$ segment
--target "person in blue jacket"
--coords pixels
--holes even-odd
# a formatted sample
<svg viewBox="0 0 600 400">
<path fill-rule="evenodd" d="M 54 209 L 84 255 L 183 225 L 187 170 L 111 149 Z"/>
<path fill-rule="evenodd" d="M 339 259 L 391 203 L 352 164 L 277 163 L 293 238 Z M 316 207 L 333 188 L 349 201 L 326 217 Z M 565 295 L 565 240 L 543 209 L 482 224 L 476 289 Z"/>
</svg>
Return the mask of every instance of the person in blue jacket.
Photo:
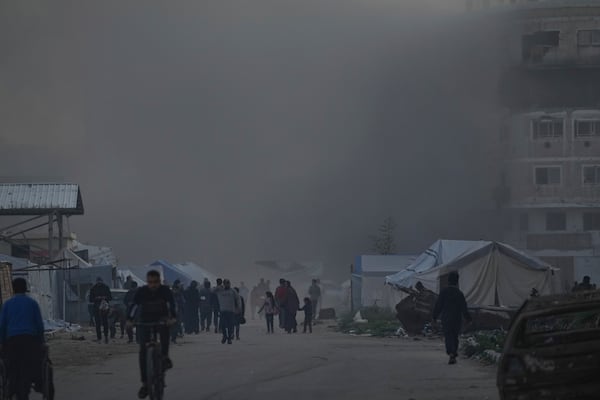
<svg viewBox="0 0 600 400">
<path fill-rule="evenodd" d="M 43 353 L 44 337 L 44 326 L 39 306 L 37 302 L 26 295 L 27 283 L 24 278 L 15 278 L 12 283 L 14 296 L 3 304 L 0 314 L 0 347 L 8 363 L 9 381 L 14 383 L 13 387 L 17 400 L 28 400 L 30 389 L 35 378 L 35 372 L 39 367 Z"/>
</svg>

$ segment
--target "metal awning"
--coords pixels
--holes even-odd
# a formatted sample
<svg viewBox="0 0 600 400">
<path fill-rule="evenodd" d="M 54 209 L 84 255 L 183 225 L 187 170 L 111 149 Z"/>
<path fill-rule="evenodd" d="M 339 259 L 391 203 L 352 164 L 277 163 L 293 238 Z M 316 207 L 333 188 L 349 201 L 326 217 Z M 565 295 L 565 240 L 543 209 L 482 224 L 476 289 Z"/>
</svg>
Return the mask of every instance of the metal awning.
<svg viewBox="0 0 600 400">
<path fill-rule="evenodd" d="M 57 212 L 64 215 L 83 215 L 84 211 L 81 193 L 79 185 L 75 184 L 28 183 L 0 183 L 0 215 L 18 215 L 20 216 L 48 214 L 53 212 Z"/>
</svg>

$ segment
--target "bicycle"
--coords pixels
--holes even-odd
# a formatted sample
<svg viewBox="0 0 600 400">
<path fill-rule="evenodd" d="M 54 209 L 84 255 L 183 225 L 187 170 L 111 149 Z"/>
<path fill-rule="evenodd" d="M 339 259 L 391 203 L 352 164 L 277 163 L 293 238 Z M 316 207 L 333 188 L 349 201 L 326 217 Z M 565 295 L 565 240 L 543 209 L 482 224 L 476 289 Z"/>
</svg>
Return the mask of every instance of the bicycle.
<svg viewBox="0 0 600 400">
<path fill-rule="evenodd" d="M 44 400 L 54 400 L 55 391 L 53 379 L 53 370 L 52 363 L 49 357 L 49 352 L 48 347 L 43 345 L 40 360 L 40 368 L 34 378 L 34 382 L 32 382 L 32 389 L 36 392 L 41 393 Z M 15 393 L 16 388 L 13 381 L 12 383 L 8 378 L 8 368 L 4 359 L 0 357 L 0 400 L 10 400 Z"/>
<path fill-rule="evenodd" d="M 41 390 L 40 391 L 42 395 L 44 400 L 54 400 L 55 389 L 53 379 L 53 368 L 52 363 L 49 357 L 49 350 L 47 346 L 44 346 L 43 350 L 41 368 L 41 381 L 39 384 Z"/>
<path fill-rule="evenodd" d="M 162 400 L 164 395 L 165 381 L 165 371 L 163 367 L 163 360 L 161 348 L 157 338 L 158 334 L 156 328 L 161 327 L 169 326 L 168 322 L 160 321 L 162 322 L 150 323 L 139 323 L 135 326 L 146 328 L 150 328 L 152 331 L 150 341 L 146 343 L 146 372 L 148 393 L 150 400 Z"/>
</svg>

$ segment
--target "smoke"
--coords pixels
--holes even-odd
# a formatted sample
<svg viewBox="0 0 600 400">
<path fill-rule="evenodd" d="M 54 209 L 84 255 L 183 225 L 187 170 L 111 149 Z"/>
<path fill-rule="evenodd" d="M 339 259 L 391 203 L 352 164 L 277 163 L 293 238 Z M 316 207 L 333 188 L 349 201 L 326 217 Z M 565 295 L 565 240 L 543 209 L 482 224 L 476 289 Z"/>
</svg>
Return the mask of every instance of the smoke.
<svg viewBox="0 0 600 400">
<path fill-rule="evenodd" d="M 491 232 L 479 210 L 490 206 L 495 177 L 493 164 L 497 132 L 494 107 L 496 77 L 493 29 L 462 14 L 460 6 L 446 0 L 378 1 L 163 1 L 44 2 L 32 0 L 0 5 L 0 47 L 4 56 L 0 64 L 1 174 L 13 179 L 45 179 L 80 182 L 87 214 L 69 221 L 81 240 L 112 246 L 123 264 L 143 264 L 159 258 L 177 261 L 192 260 L 227 270 L 249 269 L 255 259 L 323 260 L 331 271 L 344 271 L 355 255 L 369 250 L 368 236 L 389 215 L 399 223 L 398 241 L 401 250 L 414 253 L 439 237 L 476 239 Z"/>
</svg>

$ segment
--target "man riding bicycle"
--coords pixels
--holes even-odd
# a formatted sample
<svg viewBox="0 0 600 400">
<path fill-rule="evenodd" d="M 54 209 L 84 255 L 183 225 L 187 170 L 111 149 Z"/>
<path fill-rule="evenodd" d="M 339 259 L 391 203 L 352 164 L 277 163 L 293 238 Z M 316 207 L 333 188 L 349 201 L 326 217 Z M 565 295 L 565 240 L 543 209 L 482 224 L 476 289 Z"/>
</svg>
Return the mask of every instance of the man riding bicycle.
<svg viewBox="0 0 600 400">
<path fill-rule="evenodd" d="M 32 382 L 40 378 L 35 375 L 41 361 L 44 342 L 44 326 L 39 306 L 37 302 L 26 295 L 27 284 L 24 278 L 17 278 L 13 280 L 12 285 L 15 296 L 5 302 L 0 313 L 0 343 L 8 364 L 9 383 L 11 381 L 11 389 L 15 392 L 17 400 L 28 400 Z"/>
<path fill-rule="evenodd" d="M 138 398 L 143 399 L 148 396 L 148 385 L 146 366 L 146 346 L 152 339 L 154 329 L 159 335 L 164 369 L 168 369 L 172 368 L 172 363 L 168 356 L 170 339 L 170 329 L 168 325 L 172 324 L 176 318 L 177 314 L 176 306 L 172 292 L 167 286 L 161 284 L 160 272 L 152 270 L 147 273 L 147 285 L 138 289 L 134 297 L 128 313 L 128 326 L 133 325 L 133 321 L 137 317 L 140 323 L 138 330 L 140 342 L 139 362 L 142 385 L 138 393 Z M 150 326 L 153 324 L 158 324 L 155 326 Z"/>
</svg>

